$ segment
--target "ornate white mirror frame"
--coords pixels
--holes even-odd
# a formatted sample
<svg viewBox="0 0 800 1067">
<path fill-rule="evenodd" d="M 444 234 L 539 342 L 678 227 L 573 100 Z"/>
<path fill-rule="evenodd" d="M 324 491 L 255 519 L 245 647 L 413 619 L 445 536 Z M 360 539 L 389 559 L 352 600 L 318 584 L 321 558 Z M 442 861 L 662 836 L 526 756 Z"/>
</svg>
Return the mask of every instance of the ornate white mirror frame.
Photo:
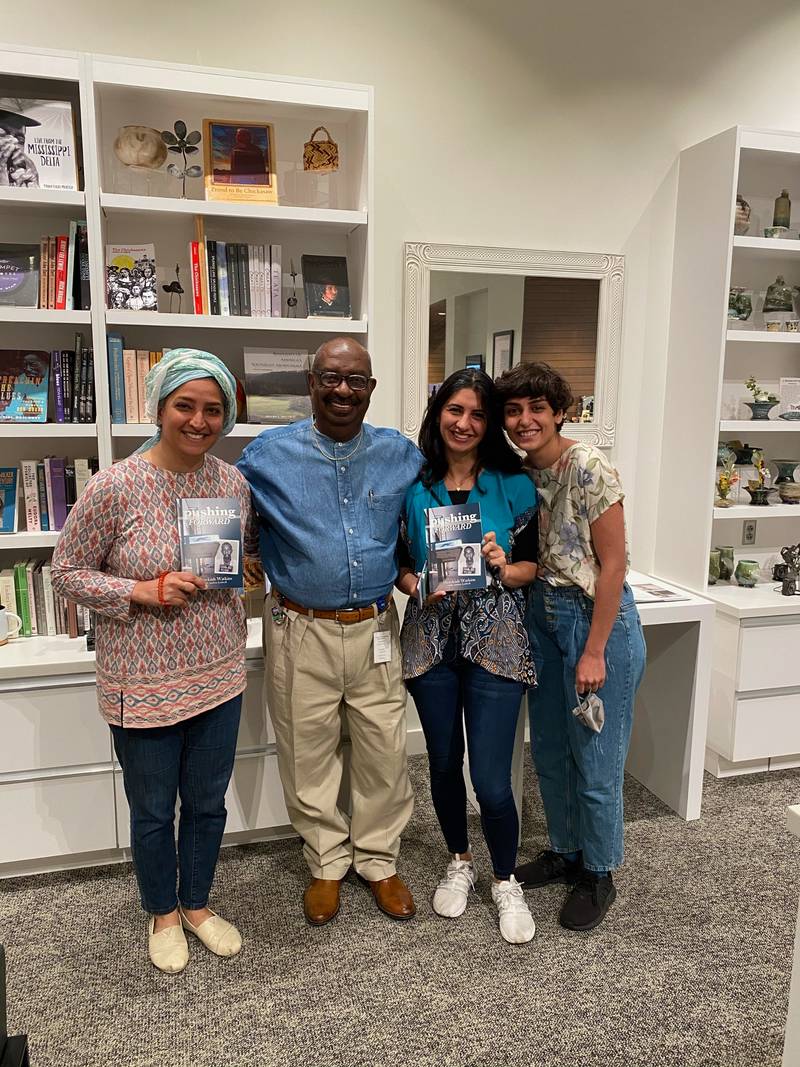
<svg viewBox="0 0 800 1067">
<path fill-rule="evenodd" d="M 606 448 L 614 444 L 619 382 L 623 303 L 624 257 L 610 254 L 532 250 L 420 243 L 405 243 L 405 255 L 402 353 L 403 361 L 402 425 L 404 434 L 416 440 L 428 399 L 429 318 L 431 271 L 509 274 L 548 277 L 566 276 L 599 280 L 594 419 L 591 423 L 568 423 L 568 437 Z"/>
</svg>

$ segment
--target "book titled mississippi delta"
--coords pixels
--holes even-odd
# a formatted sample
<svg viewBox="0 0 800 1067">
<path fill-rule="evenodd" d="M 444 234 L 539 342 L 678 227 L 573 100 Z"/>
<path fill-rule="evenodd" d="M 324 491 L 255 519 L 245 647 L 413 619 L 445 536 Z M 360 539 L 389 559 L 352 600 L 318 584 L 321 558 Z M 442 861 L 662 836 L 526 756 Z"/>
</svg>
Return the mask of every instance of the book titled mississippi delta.
<svg viewBox="0 0 800 1067">
<path fill-rule="evenodd" d="M 486 588 L 487 582 L 484 562 L 481 552 L 483 535 L 479 503 L 467 503 L 426 509 L 426 537 L 428 548 L 427 571 L 427 592 L 431 593 L 437 590 L 460 591 Z"/>
<path fill-rule="evenodd" d="M 241 506 L 237 498 L 178 498 L 176 504 L 182 569 L 189 570 L 206 581 L 209 589 L 243 588 L 242 557 Z"/>
</svg>

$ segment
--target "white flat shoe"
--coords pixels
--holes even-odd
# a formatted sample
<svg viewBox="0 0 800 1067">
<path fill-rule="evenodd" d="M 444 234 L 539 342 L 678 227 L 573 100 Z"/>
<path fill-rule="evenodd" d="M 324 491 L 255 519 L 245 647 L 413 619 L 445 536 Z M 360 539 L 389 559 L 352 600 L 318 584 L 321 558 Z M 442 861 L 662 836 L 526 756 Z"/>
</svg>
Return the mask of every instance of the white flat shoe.
<svg viewBox="0 0 800 1067">
<path fill-rule="evenodd" d="M 183 910 L 179 909 L 181 921 L 184 929 L 191 932 L 212 952 L 221 957 L 231 957 L 237 954 L 242 946 L 242 939 L 238 929 L 215 913 L 196 927 L 188 919 Z"/>
<path fill-rule="evenodd" d="M 151 915 L 148 926 L 148 950 L 151 961 L 158 969 L 166 973 L 178 973 L 186 967 L 189 959 L 188 945 L 183 930 L 180 925 L 170 926 L 154 933 L 155 917 Z"/>
</svg>

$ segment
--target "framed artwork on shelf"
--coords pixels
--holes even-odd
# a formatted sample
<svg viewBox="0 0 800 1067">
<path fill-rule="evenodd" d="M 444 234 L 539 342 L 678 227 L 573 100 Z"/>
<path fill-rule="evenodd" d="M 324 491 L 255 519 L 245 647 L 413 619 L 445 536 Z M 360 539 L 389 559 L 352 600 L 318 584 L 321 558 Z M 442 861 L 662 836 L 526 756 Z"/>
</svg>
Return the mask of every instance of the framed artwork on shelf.
<svg viewBox="0 0 800 1067">
<path fill-rule="evenodd" d="M 513 356 L 514 330 L 493 332 L 492 359 L 492 374 L 495 378 L 511 368 Z"/>
<path fill-rule="evenodd" d="M 233 120 L 219 120 L 203 119 L 203 132 L 205 173 L 205 194 L 207 200 L 244 201 L 278 203 L 274 127 L 268 123 L 240 122 Z"/>
</svg>

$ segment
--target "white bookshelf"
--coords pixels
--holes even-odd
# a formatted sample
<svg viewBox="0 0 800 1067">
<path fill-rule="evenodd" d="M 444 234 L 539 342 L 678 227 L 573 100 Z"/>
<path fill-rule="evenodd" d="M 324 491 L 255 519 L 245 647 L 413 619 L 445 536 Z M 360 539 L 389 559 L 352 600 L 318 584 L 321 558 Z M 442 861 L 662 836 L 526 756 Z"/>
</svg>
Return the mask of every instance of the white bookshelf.
<svg viewBox="0 0 800 1067">
<path fill-rule="evenodd" d="M 733 546 L 735 559 L 755 559 L 767 571 L 782 546 L 800 541 L 800 506 L 780 503 L 776 492 L 766 508 L 741 502 L 729 508 L 714 508 L 717 442 L 738 439 L 761 448 L 767 460 L 800 458 L 800 423 L 778 419 L 779 406 L 768 420 L 751 420 L 743 402 L 752 399 L 743 383 L 752 373 L 762 387 L 777 393 L 780 377 L 800 377 L 800 334 L 766 331 L 762 311 L 765 289 L 781 273 L 789 284 L 800 284 L 800 239 L 763 239 L 763 229 L 771 225 L 774 200 L 782 188 L 789 188 L 795 229 L 800 221 L 800 134 L 735 127 L 681 153 L 664 413 L 664 450 L 661 467 L 654 573 L 703 594 L 716 603 L 713 675 L 706 767 L 716 774 L 738 773 L 746 769 L 769 769 L 772 760 L 785 760 L 800 754 L 800 719 L 787 720 L 785 709 L 800 702 L 800 664 L 795 653 L 800 632 L 800 597 L 782 597 L 779 583 L 761 578 L 754 589 L 739 588 L 735 580 L 708 585 L 709 550 L 714 546 Z M 731 328 L 727 312 L 729 287 L 742 286 L 753 292 L 753 312 L 746 328 Z M 752 206 L 751 227 L 747 236 L 733 236 L 737 192 Z M 755 520 L 755 542 L 744 544 L 745 524 Z M 791 669 L 780 670 L 781 656 L 786 657 Z"/>
<path fill-rule="evenodd" d="M 44 94 L 78 101 L 83 188 L 74 192 L 0 188 L 0 229 L 4 240 L 37 243 L 42 233 L 64 233 L 70 219 L 85 219 L 88 232 L 92 302 L 91 312 L 0 307 L 3 348 L 72 349 L 77 330 L 95 353 L 96 423 L 0 425 L 4 466 L 53 454 L 98 458 L 101 469 L 133 452 L 153 430 L 148 425 L 111 426 L 106 334 L 122 334 L 127 348 L 156 350 L 190 343 L 215 352 L 244 383 L 243 347 L 299 348 L 312 352 L 328 337 L 352 334 L 368 347 L 373 299 L 373 95 L 371 87 L 107 56 L 0 45 L 0 84 L 10 88 L 18 77 L 39 79 Z M 113 142 L 121 125 L 135 124 L 170 130 L 177 118 L 203 133 L 203 119 L 268 121 L 274 126 L 279 203 L 205 201 L 203 179 L 187 179 L 185 200 L 180 195 L 180 182 L 162 170 L 148 176 L 124 168 L 114 155 Z M 207 239 L 282 245 L 282 316 L 270 317 L 194 315 L 188 249 L 201 219 Z M 353 319 L 287 317 L 291 264 L 300 275 L 303 254 L 340 255 L 347 257 Z M 149 242 L 156 246 L 159 312 L 122 312 L 105 309 L 105 245 Z M 319 176 L 303 171 L 303 148 L 315 127 L 324 125 L 339 145 L 340 167 L 334 174 Z M 21 532 L 0 538 L 0 569 L 27 555 L 48 556 L 58 535 Z M 240 423 L 216 451 L 234 461 L 246 443 L 268 427 Z M 161 287 L 173 279 L 176 263 L 185 292 L 180 311 L 169 312 L 169 296 Z M 304 309 L 301 275 L 297 280 L 300 314 Z M 202 143 L 190 162 L 203 163 Z M 25 523 L 24 504 L 20 509 L 20 525 Z"/>
</svg>

